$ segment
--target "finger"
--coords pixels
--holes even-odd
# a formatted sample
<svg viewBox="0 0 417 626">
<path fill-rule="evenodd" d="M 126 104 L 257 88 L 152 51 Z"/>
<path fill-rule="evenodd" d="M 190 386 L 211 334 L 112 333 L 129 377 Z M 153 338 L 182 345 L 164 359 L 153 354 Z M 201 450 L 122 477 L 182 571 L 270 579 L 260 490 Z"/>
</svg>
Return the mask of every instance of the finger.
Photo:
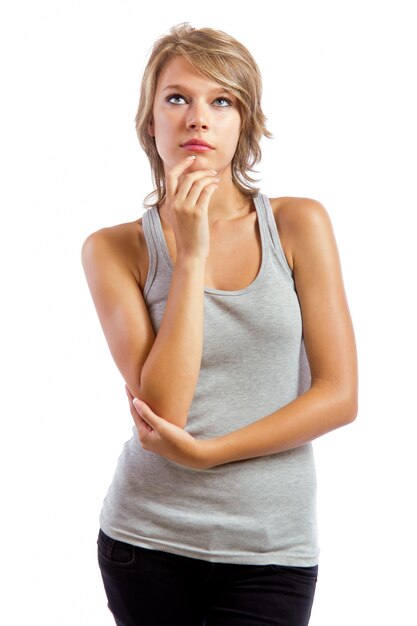
<svg viewBox="0 0 417 626">
<path fill-rule="evenodd" d="M 220 181 L 220 179 L 213 176 L 209 176 L 200 180 L 192 186 L 188 195 L 187 200 L 191 205 L 202 209 L 202 208 L 206 209 L 208 206 L 210 197 L 217 188 Z"/>
<path fill-rule="evenodd" d="M 215 170 L 198 170 L 198 171 L 187 173 L 178 188 L 177 194 L 177 198 L 180 204 L 191 205 L 189 206 L 194 207 L 204 188 L 210 184 L 219 182 L 220 179 L 216 176 Z"/>
<path fill-rule="evenodd" d="M 194 156 L 188 156 L 183 160 L 179 163 L 174 166 L 167 172 L 166 176 L 166 180 L 167 196 L 174 196 L 177 190 L 178 184 L 178 180 L 180 176 L 194 161 L 196 157 Z"/>
<path fill-rule="evenodd" d="M 161 420 L 159 416 L 155 415 L 148 405 L 142 401 L 137 398 L 133 398 L 133 404 L 138 412 L 143 421 L 147 423 L 152 429 L 157 429 L 160 424 Z"/>
<path fill-rule="evenodd" d="M 150 432 L 151 433 L 155 433 L 154 428 L 153 430 L 151 426 L 149 426 L 137 413 L 135 418 L 134 418 L 136 426 L 137 426 L 138 435 L 141 442 L 143 442 Z"/>
<path fill-rule="evenodd" d="M 133 395 L 131 400 L 129 400 L 130 410 L 131 415 L 136 426 L 138 431 L 139 439 L 142 439 L 145 432 L 152 431 L 153 433 L 153 430 L 146 422 L 139 413 L 138 410 L 133 402 Z"/>
<path fill-rule="evenodd" d="M 145 423 L 148 428 L 150 428 L 143 419 L 141 415 L 139 413 L 138 409 L 133 401 L 131 401 L 130 404 L 130 412 L 137 427 L 143 426 Z"/>
<path fill-rule="evenodd" d="M 134 405 L 133 404 L 133 396 L 130 391 L 126 384 L 125 386 L 125 390 L 127 398 L 128 398 L 130 413 L 134 420 L 134 422 L 137 417 L 138 419 L 138 414 Z"/>
</svg>

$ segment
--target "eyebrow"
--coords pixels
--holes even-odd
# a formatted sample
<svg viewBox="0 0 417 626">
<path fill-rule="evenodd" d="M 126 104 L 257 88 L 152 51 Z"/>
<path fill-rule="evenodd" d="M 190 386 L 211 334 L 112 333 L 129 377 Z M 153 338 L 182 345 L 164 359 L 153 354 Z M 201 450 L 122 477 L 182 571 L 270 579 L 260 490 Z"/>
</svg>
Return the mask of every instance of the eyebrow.
<svg viewBox="0 0 417 626">
<path fill-rule="evenodd" d="M 167 86 L 162 90 L 165 91 L 173 89 L 176 89 L 180 91 L 188 91 L 187 87 L 179 84 L 172 84 Z M 223 88 L 220 84 L 218 87 L 215 87 L 209 91 L 212 92 L 218 92 L 218 91 L 226 93 L 233 95 L 231 91 L 226 88 Z"/>
</svg>

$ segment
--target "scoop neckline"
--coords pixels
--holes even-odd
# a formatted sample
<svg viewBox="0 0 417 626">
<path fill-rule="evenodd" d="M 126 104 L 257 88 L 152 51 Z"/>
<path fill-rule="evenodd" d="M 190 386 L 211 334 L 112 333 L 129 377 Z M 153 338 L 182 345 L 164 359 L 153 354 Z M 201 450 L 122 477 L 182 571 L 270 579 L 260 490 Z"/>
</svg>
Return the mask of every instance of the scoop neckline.
<svg viewBox="0 0 417 626">
<path fill-rule="evenodd" d="M 236 296 L 244 294 L 253 289 L 262 279 L 265 272 L 266 262 L 266 239 L 263 216 L 261 216 L 261 195 L 259 192 L 253 199 L 256 212 L 257 212 L 257 222 L 260 233 L 261 241 L 261 265 L 257 275 L 251 283 L 245 288 L 237 290 L 222 290 L 204 286 L 204 292 L 215 295 Z M 174 268 L 174 264 L 171 257 L 166 241 L 158 206 L 154 205 L 154 209 L 159 237 L 161 244 L 163 256 L 169 268 L 172 272 Z"/>
</svg>

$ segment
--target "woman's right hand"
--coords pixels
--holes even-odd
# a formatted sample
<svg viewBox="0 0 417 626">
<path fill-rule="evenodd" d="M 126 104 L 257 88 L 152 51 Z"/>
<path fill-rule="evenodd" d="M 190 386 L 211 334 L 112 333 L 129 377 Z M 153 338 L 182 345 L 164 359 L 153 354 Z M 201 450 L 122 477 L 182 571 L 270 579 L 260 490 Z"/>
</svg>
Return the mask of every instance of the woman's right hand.
<svg viewBox="0 0 417 626">
<path fill-rule="evenodd" d="M 195 159 L 188 157 L 167 172 L 166 177 L 166 192 L 165 208 L 175 236 L 177 251 L 177 256 L 190 257 L 206 260 L 209 253 L 209 231 L 208 208 L 210 200 L 220 181 L 216 176 L 217 172 L 208 169 L 185 172 L 194 163 Z"/>
</svg>

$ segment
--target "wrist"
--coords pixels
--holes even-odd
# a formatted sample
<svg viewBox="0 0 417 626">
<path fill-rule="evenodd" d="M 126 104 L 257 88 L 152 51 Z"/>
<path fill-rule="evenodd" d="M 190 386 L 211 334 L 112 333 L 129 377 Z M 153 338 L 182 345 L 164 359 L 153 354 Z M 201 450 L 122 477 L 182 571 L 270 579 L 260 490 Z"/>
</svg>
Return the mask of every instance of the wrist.
<svg viewBox="0 0 417 626">
<path fill-rule="evenodd" d="M 175 267 L 184 270 L 197 271 L 195 270 L 205 271 L 206 261 L 205 257 L 194 255 L 196 256 L 188 255 L 184 254 L 178 251 L 177 256 L 175 263 Z"/>
<path fill-rule="evenodd" d="M 198 461 L 199 469 L 207 470 L 212 468 L 218 465 L 222 464 L 219 453 L 218 438 L 212 439 L 198 440 Z"/>
</svg>

